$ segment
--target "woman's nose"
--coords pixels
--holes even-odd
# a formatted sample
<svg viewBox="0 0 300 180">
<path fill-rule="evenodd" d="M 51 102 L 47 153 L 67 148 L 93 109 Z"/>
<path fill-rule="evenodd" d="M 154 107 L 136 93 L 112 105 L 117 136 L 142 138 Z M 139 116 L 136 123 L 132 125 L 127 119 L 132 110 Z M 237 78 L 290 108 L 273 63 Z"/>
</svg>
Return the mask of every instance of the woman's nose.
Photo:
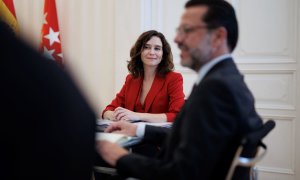
<svg viewBox="0 0 300 180">
<path fill-rule="evenodd" d="M 150 50 L 150 54 L 155 54 L 155 52 L 154 48 L 151 48 Z"/>
</svg>

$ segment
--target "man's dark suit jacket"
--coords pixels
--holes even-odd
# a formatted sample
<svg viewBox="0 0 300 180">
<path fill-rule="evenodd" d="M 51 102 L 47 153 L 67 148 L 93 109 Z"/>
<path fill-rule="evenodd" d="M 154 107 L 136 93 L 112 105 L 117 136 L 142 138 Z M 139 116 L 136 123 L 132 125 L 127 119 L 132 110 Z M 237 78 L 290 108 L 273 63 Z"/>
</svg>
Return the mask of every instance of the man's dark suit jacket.
<svg viewBox="0 0 300 180">
<path fill-rule="evenodd" d="M 228 59 L 218 63 L 212 68 L 198 85 L 194 87 L 190 96 L 175 120 L 173 126 L 160 155 L 157 159 L 151 159 L 135 154 L 130 154 L 120 158 L 117 162 L 117 169 L 120 175 L 135 177 L 142 179 L 202 179 L 225 179 L 228 170 L 239 143 L 242 137 L 253 130 L 262 126 L 262 121 L 255 111 L 254 103 L 254 99 L 232 59 Z M 165 133 L 156 127 L 146 126 L 145 136 L 145 140 L 154 141 L 158 139 L 157 143 L 160 143 Z"/>
<path fill-rule="evenodd" d="M 95 116 L 89 106 L 68 75 L 51 60 L 45 59 L 24 43 L 14 37 L 4 24 L 0 22 L 0 55 L 1 59 L 0 74 L 0 81 L 1 85 L 0 92 L 1 111 L 0 140 L 0 180 L 22 180 L 26 179 L 35 180 L 90 180 L 91 176 L 93 161 L 94 149 Z"/>
</svg>

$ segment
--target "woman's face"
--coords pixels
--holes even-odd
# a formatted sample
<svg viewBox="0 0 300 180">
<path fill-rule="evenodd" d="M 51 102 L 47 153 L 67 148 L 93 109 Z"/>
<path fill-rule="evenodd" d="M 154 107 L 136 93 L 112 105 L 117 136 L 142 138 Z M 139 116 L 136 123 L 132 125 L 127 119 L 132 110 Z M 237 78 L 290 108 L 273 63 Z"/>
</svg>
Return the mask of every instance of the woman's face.
<svg viewBox="0 0 300 180">
<path fill-rule="evenodd" d="M 161 61 L 162 59 L 163 53 L 163 49 L 162 42 L 160 38 L 156 36 L 153 36 L 144 46 L 141 55 L 141 57 L 144 67 L 148 66 L 151 67 L 157 67 Z"/>
</svg>

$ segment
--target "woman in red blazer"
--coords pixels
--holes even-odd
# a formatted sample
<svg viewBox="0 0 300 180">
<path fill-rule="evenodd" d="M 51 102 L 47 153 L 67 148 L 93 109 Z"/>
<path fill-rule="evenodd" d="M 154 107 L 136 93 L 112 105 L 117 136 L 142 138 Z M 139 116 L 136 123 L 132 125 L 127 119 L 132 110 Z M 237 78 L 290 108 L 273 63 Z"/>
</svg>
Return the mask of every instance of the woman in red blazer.
<svg viewBox="0 0 300 180">
<path fill-rule="evenodd" d="M 141 34 L 135 44 L 131 49 L 130 54 L 130 59 L 128 62 L 128 69 L 130 73 L 126 78 L 125 84 L 112 102 L 103 110 L 102 115 L 103 119 L 118 120 L 141 120 L 149 122 L 173 122 L 176 115 L 180 110 L 184 102 L 183 83 L 183 79 L 180 73 L 173 72 L 174 64 L 171 49 L 163 34 L 154 30 L 150 30 Z"/>
</svg>

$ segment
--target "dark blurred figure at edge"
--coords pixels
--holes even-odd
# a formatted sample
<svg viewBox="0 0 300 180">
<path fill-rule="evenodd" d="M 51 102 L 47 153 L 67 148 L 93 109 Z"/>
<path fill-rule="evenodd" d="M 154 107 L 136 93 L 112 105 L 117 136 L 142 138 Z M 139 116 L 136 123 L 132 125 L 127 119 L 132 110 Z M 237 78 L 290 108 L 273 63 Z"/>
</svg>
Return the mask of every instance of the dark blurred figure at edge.
<svg viewBox="0 0 300 180">
<path fill-rule="evenodd" d="M 94 155 L 95 125 L 95 117 L 94 113 L 70 77 L 53 61 L 47 60 L 21 40 L 15 37 L 13 33 L 6 24 L 0 21 L 0 46 L 1 64 L 0 77 L 1 86 L 0 90 L 2 125 L 1 123 L 0 140 L 1 147 L 0 150 L 0 180 L 21 180 L 25 179 L 34 180 L 91 180 L 91 175 Z"/>
</svg>

